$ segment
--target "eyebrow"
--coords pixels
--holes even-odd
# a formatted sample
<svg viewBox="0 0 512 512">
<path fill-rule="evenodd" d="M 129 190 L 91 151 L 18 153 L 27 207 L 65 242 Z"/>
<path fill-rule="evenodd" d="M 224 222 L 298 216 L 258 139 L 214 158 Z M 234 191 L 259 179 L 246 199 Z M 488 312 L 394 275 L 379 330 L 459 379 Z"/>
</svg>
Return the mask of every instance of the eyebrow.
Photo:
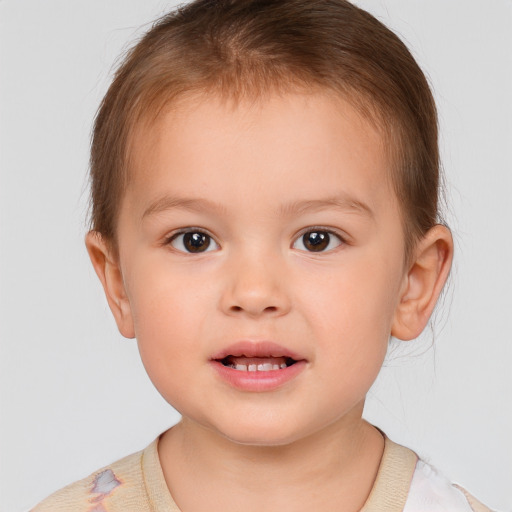
<svg viewBox="0 0 512 512">
<path fill-rule="evenodd" d="M 349 195 L 343 193 L 335 196 L 319 199 L 294 201 L 280 207 L 277 213 L 281 216 L 289 216 L 302 214 L 332 208 L 343 211 L 357 213 L 374 219 L 374 212 L 367 204 Z M 221 214 L 226 212 L 226 207 L 206 198 L 194 198 L 171 196 L 164 196 L 152 202 L 145 210 L 142 216 L 143 219 L 151 215 L 174 209 L 182 209 L 200 213 L 204 212 Z"/>
<path fill-rule="evenodd" d="M 280 208 L 280 214 L 284 216 L 288 215 L 299 214 L 326 209 L 333 208 L 339 210 L 361 214 L 374 219 L 374 212 L 367 204 L 347 194 L 343 193 L 338 195 L 322 199 L 318 199 L 298 201 L 285 205 Z"/>
<path fill-rule="evenodd" d="M 147 207 L 142 216 L 143 219 L 150 215 L 155 214 L 174 209 L 182 209 L 197 212 L 214 212 L 221 213 L 225 211 L 225 208 L 221 205 L 205 198 L 193 198 L 170 196 L 164 196 L 154 201 Z"/>
</svg>

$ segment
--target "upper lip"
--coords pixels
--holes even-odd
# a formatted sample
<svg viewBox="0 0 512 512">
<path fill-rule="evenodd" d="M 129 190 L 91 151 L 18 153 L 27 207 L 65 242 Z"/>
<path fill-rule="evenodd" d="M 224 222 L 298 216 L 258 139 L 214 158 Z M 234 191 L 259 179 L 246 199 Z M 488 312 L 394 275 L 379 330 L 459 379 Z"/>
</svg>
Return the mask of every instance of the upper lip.
<svg viewBox="0 0 512 512">
<path fill-rule="evenodd" d="M 284 357 L 293 359 L 297 361 L 305 359 L 303 357 L 295 352 L 272 341 L 253 341 L 245 340 L 234 343 L 214 354 L 211 358 L 213 360 L 221 360 L 229 356 L 253 358 L 262 357 Z"/>
</svg>

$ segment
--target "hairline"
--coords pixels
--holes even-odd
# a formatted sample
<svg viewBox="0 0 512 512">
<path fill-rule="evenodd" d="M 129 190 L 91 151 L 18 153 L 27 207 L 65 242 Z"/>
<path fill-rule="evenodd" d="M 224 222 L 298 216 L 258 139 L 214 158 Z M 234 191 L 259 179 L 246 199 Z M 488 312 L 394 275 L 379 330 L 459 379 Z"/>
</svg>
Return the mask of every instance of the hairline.
<svg viewBox="0 0 512 512">
<path fill-rule="evenodd" d="M 356 111 L 361 121 L 376 130 L 382 142 L 381 147 L 389 164 L 388 176 L 390 188 L 398 205 L 404 238 L 404 265 L 408 264 L 412 255 L 412 251 L 417 239 L 408 228 L 405 205 L 399 200 L 400 174 L 404 165 L 401 156 L 405 142 L 398 116 L 380 102 L 375 101 L 369 94 L 365 94 L 346 83 L 343 89 L 317 81 L 309 81 L 291 75 L 289 81 L 281 80 L 269 87 L 253 84 L 252 88 L 245 88 L 241 91 L 222 88 L 216 83 L 196 83 L 179 92 L 169 90 L 148 99 L 148 94 L 138 100 L 136 111 L 129 124 L 125 142 L 124 160 L 122 164 L 122 182 L 114 222 L 114 232 L 109 243 L 117 254 L 117 226 L 120 209 L 128 187 L 131 181 L 130 176 L 135 165 L 133 155 L 134 149 L 141 140 L 138 135 L 142 131 L 151 130 L 163 116 L 189 106 L 191 101 L 203 102 L 213 98 L 217 98 L 234 108 L 247 101 L 251 103 L 264 102 L 276 94 L 284 96 L 296 94 L 313 95 L 321 94 L 338 101 L 346 102 Z"/>
</svg>

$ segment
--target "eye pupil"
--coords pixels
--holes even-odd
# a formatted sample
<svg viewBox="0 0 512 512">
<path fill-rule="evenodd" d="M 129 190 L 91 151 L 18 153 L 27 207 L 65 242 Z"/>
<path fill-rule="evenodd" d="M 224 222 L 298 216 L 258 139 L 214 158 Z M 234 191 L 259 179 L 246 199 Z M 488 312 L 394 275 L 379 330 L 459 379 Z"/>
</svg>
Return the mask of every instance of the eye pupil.
<svg viewBox="0 0 512 512">
<path fill-rule="evenodd" d="M 330 239 L 329 233 L 325 232 L 308 232 L 303 237 L 303 242 L 305 247 L 309 250 L 314 252 L 318 252 L 323 250 L 329 245 Z"/>
<path fill-rule="evenodd" d="M 209 247 L 210 243 L 210 237 L 204 233 L 196 232 L 192 232 L 188 233 L 185 233 L 183 239 L 183 243 L 187 251 L 194 253 L 203 252 Z"/>
</svg>

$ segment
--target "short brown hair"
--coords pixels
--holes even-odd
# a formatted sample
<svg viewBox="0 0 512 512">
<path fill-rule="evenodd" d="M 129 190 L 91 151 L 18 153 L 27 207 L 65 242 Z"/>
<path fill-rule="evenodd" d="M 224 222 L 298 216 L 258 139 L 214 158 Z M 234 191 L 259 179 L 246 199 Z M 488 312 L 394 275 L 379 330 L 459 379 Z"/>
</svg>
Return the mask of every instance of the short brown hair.
<svg viewBox="0 0 512 512">
<path fill-rule="evenodd" d="M 333 91 L 348 100 L 366 117 L 380 127 L 393 162 L 391 178 L 402 212 L 407 260 L 415 241 L 438 222 L 439 166 L 437 115 L 434 101 L 425 76 L 402 41 L 374 17 L 345 0 L 196 0 L 163 16 L 129 52 L 118 69 L 96 117 L 92 141 L 91 164 L 92 228 L 116 246 L 116 224 L 120 204 L 129 176 L 130 138 L 136 126 L 155 118 L 164 106 L 175 99 L 193 92 L 216 93 L 236 99 L 261 95 L 277 89 L 283 91 L 321 89 Z"/>
</svg>

